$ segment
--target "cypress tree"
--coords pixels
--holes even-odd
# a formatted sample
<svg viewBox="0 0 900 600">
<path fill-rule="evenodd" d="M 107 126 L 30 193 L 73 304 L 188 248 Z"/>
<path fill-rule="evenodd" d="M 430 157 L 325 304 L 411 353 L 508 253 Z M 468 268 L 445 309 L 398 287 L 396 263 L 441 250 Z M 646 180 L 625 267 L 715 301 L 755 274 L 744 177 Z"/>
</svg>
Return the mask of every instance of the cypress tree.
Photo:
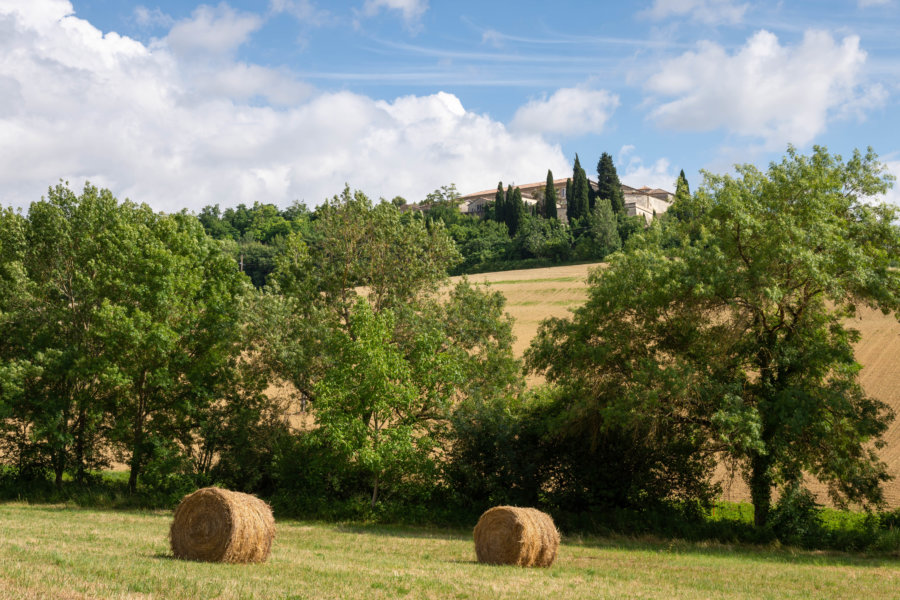
<svg viewBox="0 0 900 600">
<path fill-rule="evenodd" d="M 571 203 L 572 193 L 572 182 L 571 178 L 567 178 L 565 191 L 566 195 L 566 212 L 567 220 L 569 217 L 570 209 L 569 207 Z"/>
<path fill-rule="evenodd" d="M 611 155 L 605 152 L 602 154 L 597 166 L 598 180 L 598 185 L 597 196 L 609 200 L 614 213 L 620 213 L 624 208 L 624 195 L 622 189 L 621 183 L 618 177 Z"/>
<path fill-rule="evenodd" d="M 503 190 L 502 181 L 500 181 L 495 195 L 494 216 L 494 220 L 500 222 L 504 222 L 504 210 L 505 198 Z"/>
<path fill-rule="evenodd" d="M 552 171 L 548 170 L 546 183 L 544 191 L 544 196 L 542 205 L 543 209 L 541 212 L 543 217 L 549 219 L 557 219 L 557 196 L 553 181 Z"/>
<path fill-rule="evenodd" d="M 690 192 L 689 185 L 684 172 L 682 168 L 678 177 L 676 184 L 676 188 L 675 195 L 677 199 L 690 197 Z"/>
<path fill-rule="evenodd" d="M 567 217 L 570 223 L 589 214 L 589 185 L 585 170 L 580 166 L 580 161 L 577 154 L 576 154 L 573 172 L 571 197 L 568 198 L 567 213 Z"/>
<path fill-rule="evenodd" d="M 508 203 L 507 207 L 508 213 L 507 222 L 507 226 L 509 230 L 510 236 L 515 236 L 524 214 L 524 205 L 520 188 L 516 187 L 515 189 L 511 189 L 511 198 Z"/>
</svg>

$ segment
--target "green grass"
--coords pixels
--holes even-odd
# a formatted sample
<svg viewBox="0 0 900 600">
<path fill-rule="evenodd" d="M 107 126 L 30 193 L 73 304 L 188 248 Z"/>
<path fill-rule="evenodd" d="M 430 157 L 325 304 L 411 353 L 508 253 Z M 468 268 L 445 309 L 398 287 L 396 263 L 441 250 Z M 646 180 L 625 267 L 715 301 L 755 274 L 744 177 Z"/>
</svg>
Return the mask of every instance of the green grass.
<svg viewBox="0 0 900 600">
<path fill-rule="evenodd" d="M 270 561 L 261 565 L 222 565 L 178 561 L 171 557 L 166 536 L 171 519 L 170 512 L 102 511 L 13 503 L 0 505 L 0 598 L 345 598 L 555 598 L 895 598 L 900 580 L 900 563 L 896 559 L 680 542 L 659 542 L 621 538 L 565 538 L 556 563 L 549 569 L 523 569 L 475 564 L 470 531 L 402 527 L 328 524 L 279 521 Z"/>
</svg>

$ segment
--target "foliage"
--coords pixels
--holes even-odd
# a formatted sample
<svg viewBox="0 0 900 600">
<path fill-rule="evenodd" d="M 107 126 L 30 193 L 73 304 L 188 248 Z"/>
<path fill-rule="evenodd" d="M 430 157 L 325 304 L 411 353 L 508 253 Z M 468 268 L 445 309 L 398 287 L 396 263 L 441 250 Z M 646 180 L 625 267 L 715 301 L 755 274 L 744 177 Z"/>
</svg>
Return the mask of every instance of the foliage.
<svg viewBox="0 0 900 600">
<path fill-rule="evenodd" d="M 134 492 L 140 473 L 174 442 L 184 454 L 190 454 L 192 417 L 216 396 L 219 375 L 231 367 L 239 334 L 236 299 L 244 290 L 245 282 L 216 242 L 207 237 L 197 219 L 183 213 L 167 216 L 154 213 L 145 205 L 118 202 L 109 191 L 86 185 L 80 197 L 61 184 L 50 190 L 47 199 L 32 204 L 27 217 L 2 220 L 4 246 L 11 240 L 25 241 L 0 259 L 9 294 L 0 299 L 0 330 L 6 342 L 0 350 L 0 399 L 4 408 L 2 440 L 7 456 L 22 477 L 39 478 L 51 471 L 58 488 L 67 470 L 82 482 L 90 471 L 106 465 L 112 453 L 132 466 L 128 486 Z"/>
<path fill-rule="evenodd" d="M 597 199 L 604 199 L 610 202 L 613 213 L 618 214 L 623 212 L 624 208 L 624 196 L 619 178 L 614 164 L 610 154 L 603 152 L 597 164 L 598 182 L 598 188 L 595 195 Z"/>
<path fill-rule="evenodd" d="M 258 300 L 250 330 L 256 344 L 254 354 L 270 372 L 292 383 L 312 410 L 319 428 L 309 443 L 328 450 L 344 468 L 338 470 L 339 488 L 367 486 L 373 511 L 382 495 L 400 493 L 435 477 L 434 450 L 443 434 L 450 405 L 461 398 L 495 394 L 522 386 L 511 350 L 511 327 L 502 314 L 502 297 L 474 289 L 463 281 L 442 297 L 438 290 L 446 281 L 446 270 L 459 260 L 454 244 L 440 222 L 404 219 L 394 206 L 383 202 L 374 207 L 364 193 L 346 191 L 319 209 L 308 244 L 297 236 L 288 238 L 287 251 L 273 277 L 271 287 Z"/>
<path fill-rule="evenodd" d="M 585 172 L 581 165 L 578 157 L 576 153 L 573 171 L 571 190 L 567 190 L 567 220 L 572 223 L 590 213 L 590 203 L 589 198 L 591 193 L 589 183 Z"/>
<path fill-rule="evenodd" d="M 598 432 L 610 422 L 632 423 L 636 415 L 681 440 L 701 440 L 703 453 L 724 452 L 744 474 L 751 488 L 757 526 L 766 525 L 774 487 L 801 484 L 805 472 L 827 484 L 832 501 L 879 504 L 886 470 L 875 451 L 893 414 L 885 404 L 865 395 L 858 381 L 859 366 L 853 358 L 853 344 L 859 336 L 845 321 L 861 304 L 896 312 L 900 306 L 900 274 L 890 268 L 890 258 L 900 250 L 897 208 L 866 203 L 861 199 L 884 191 L 890 181 L 873 153 L 856 154 L 847 162 L 819 147 L 807 158 L 789 148 L 787 156 L 764 173 L 751 166 L 737 167 L 739 177 L 707 175 L 703 188 L 690 200 L 694 222 L 669 221 L 667 233 L 658 222 L 628 242 L 625 253 L 614 256 L 609 269 L 591 276 L 588 302 L 569 320 L 546 321 L 528 354 L 529 365 L 572 393 L 580 420 Z M 675 246 L 664 245 L 660 241 L 673 234 L 682 241 Z"/>
<path fill-rule="evenodd" d="M 608 199 L 600 197 L 596 202 L 595 206 L 588 217 L 579 223 L 582 232 L 576 240 L 575 256 L 580 260 L 603 259 L 610 254 L 619 250 L 622 244 L 617 228 L 618 222 Z"/>
<path fill-rule="evenodd" d="M 557 195 L 553 177 L 552 171 L 548 170 L 546 182 L 542 196 L 537 197 L 544 202 L 541 203 L 542 210 L 538 213 L 545 218 L 550 219 L 557 219 Z"/>
</svg>

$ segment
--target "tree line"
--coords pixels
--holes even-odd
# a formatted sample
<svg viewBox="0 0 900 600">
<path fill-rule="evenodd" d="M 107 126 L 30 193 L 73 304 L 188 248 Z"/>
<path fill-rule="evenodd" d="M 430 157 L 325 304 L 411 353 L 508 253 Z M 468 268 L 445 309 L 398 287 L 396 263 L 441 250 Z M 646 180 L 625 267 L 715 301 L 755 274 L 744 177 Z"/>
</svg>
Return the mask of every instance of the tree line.
<svg viewBox="0 0 900 600">
<path fill-rule="evenodd" d="M 587 302 L 568 318 L 545 321 L 522 362 L 512 352 L 512 325 L 501 294 L 463 280 L 451 285 L 447 274 L 466 260 L 445 219 L 413 215 L 348 188 L 312 211 L 295 206 L 293 218 L 268 210 L 235 209 L 210 221 L 211 211 L 165 215 L 87 185 L 79 195 L 60 183 L 25 213 L 0 210 L 0 443 L 3 481 L 95 484 L 113 462 L 127 466 L 131 492 L 151 491 L 172 500 L 197 485 L 216 483 L 266 496 L 287 513 L 338 517 L 478 512 L 498 503 L 542 506 L 575 524 L 612 509 L 707 508 L 720 491 L 711 474 L 723 459 L 750 484 L 757 527 L 811 499 L 806 488 L 810 475 L 825 483 L 834 502 L 879 507 L 888 471 L 875 450 L 894 413 L 860 386 L 852 345 L 860 336 L 846 319 L 862 306 L 900 312 L 898 208 L 870 201 L 892 183 L 872 151 L 844 160 L 818 147 L 809 157 L 793 151 L 764 171 L 744 164 L 732 176 L 708 174 L 694 194 L 683 183 L 668 215 L 637 231 L 590 276 Z M 234 253 L 234 239 L 247 235 L 280 240 L 263 286 L 253 286 Z M 542 374 L 548 383 L 527 389 L 525 373 Z M 235 233 L 209 234 L 210 223 L 224 223 Z M 289 398 L 271 392 L 273 384 L 292 391 Z M 614 204 L 598 195 L 593 210 Z M 308 415 L 304 428 L 292 421 Z"/>
<path fill-rule="evenodd" d="M 405 211 L 403 218 L 442 222 L 461 254 L 461 259 L 450 268 L 453 275 L 536 266 L 546 266 L 577 261 L 597 261 L 620 249 L 631 235 L 643 229 L 646 224 L 641 216 L 628 216 L 624 210 L 624 196 L 612 157 L 604 151 L 597 165 L 598 187 L 591 186 L 577 155 L 571 178 L 567 180 L 566 224 L 557 219 L 557 195 L 552 172 L 548 170 L 546 185 L 534 193 L 538 202 L 530 207 L 524 204 L 520 188 L 499 182 L 494 201 L 486 206 L 483 215 L 462 214 L 459 209 L 459 193 L 453 183 L 436 189 L 418 203 L 419 210 Z M 283 211 L 274 205 L 256 202 L 250 207 L 243 204 L 222 211 L 218 205 L 204 207 L 198 216 L 208 234 L 226 242 L 226 246 L 256 287 L 262 288 L 275 267 L 277 256 L 285 250 L 284 241 L 290 233 L 309 234 L 317 213 L 296 202 Z M 677 195 L 690 195 L 683 170 L 677 181 Z M 389 202 L 402 210 L 409 206 L 404 198 L 396 197 Z"/>
</svg>

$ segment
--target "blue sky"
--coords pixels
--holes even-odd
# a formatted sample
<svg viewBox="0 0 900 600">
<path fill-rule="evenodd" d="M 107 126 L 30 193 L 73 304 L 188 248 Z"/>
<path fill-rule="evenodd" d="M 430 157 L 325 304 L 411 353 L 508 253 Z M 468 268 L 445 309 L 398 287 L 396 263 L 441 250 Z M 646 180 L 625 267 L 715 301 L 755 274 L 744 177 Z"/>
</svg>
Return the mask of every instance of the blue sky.
<svg viewBox="0 0 900 600">
<path fill-rule="evenodd" d="M 780 157 L 789 143 L 805 150 L 818 143 L 841 155 L 871 145 L 894 173 L 900 173 L 900 0 L 854 0 L 811 2 L 716 0 L 645 0 L 630 3 L 385 0 L 269 0 L 210 3 L 101 0 L 0 0 L 0 205 L 27 206 L 61 178 L 80 188 L 85 179 L 160 210 L 198 209 L 207 204 L 304 201 L 314 206 L 349 183 L 375 197 L 422 199 L 430 190 L 452 182 L 464 193 L 494 187 L 498 181 L 521 183 L 543 180 L 549 167 L 558 178 L 568 175 L 576 152 L 590 175 L 602 151 L 611 153 L 625 184 L 671 188 L 680 168 L 696 188 L 700 168 L 722 173 L 735 163 L 765 164 Z M 887 198 L 900 203 L 896 189 Z"/>
</svg>

